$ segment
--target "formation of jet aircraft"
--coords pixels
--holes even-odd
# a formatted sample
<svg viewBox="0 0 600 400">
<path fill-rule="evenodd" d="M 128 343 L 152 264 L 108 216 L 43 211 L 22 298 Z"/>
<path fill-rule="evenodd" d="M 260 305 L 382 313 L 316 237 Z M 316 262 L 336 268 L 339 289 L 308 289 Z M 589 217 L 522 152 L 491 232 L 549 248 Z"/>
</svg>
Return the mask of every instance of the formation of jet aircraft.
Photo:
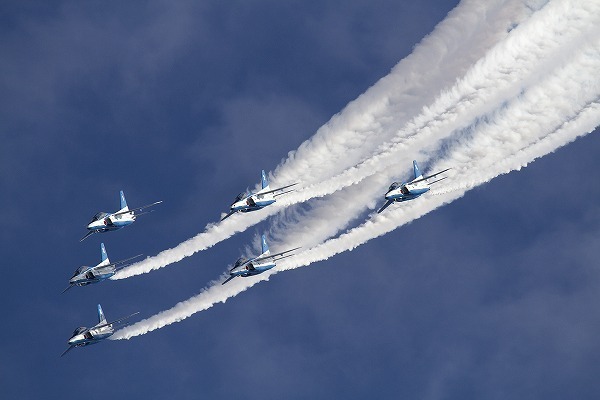
<svg viewBox="0 0 600 400">
<path fill-rule="evenodd" d="M 95 215 L 87 226 L 88 232 L 79 240 L 82 241 L 91 235 L 100 232 L 100 233 L 112 231 L 120 229 L 133 223 L 138 216 L 145 214 L 152 211 L 142 212 L 141 211 L 162 202 L 162 200 L 150 204 L 135 208 L 129 210 L 123 191 L 120 191 L 120 208 L 117 212 L 111 213 L 103 212 L 99 212 Z"/>
<path fill-rule="evenodd" d="M 245 191 L 239 194 L 231 205 L 230 210 L 221 220 L 222 221 L 234 214 L 238 212 L 244 213 L 259 210 L 276 202 L 276 197 L 292 191 L 293 190 L 285 191 L 284 190 L 298 184 L 299 183 L 295 183 L 271 190 L 264 170 L 262 170 L 261 181 L 262 188 L 255 193 L 249 191 Z"/>
<path fill-rule="evenodd" d="M 98 343 L 103 340 L 111 336 L 114 332 L 116 326 L 121 322 L 139 313 L 139 311 L 125 317 L 120 318 L 114 321 L 107 322 L 100 304 L 97 307 L 99 323 L 90 328 L 84 327 L 78 327 L 73 333 L 68 342 L 69 347 L 61 354 L 61 358 L 74 347 L 82 347 Z"/>
<path fill-rule="evenodd" d="M 264 170 L 262 170 L 261 189 L 255 192 L 247 191 L 240 193 L 230 207 L 229 212 L 220 220 L 222 221 L 236 213 L 245 213 L 259 210 L 276 202 L 276 197 L 293 191 L 287 189 L 299 184 L 294 183 L 271 190 Z M 120 191 L 120 209 L 114 213 L 98 212 L 87 226 L 88 232 L 80 241 L 95 233 L 117 230 L 133 223 L 138 216 L 151 212 L 144 210 L 162 202 L 158 201 L 144 206 L 131 209 L 128 208 L 123 191 Z M 279 260 L 293 256 L 292 252 L 299 249 L 299 247 L 271 254 L 264 234 L 261 238 L 262 251 L 260 255 L 249 259 L 241 256 L 229 271 L 229 275 L 222 285 L 237 277 L 248 277 L 260 274 L 275 267 Z M 430 190 L 431 185 L 445 179 L 445 177 L 432 182 L 428 180 L 450 170 L 448 169 L 426 176 L 422 175 L 416 161 L 413 161 L 414 178 L 410 181 L 403 183 L 393 182 L 385 195 L 386 203 L 376 212 L 380 213 L 394 202 L 401 202 L 415 199 Z M 104 244 L 101 242 L 101 262 L 93 267 L 83 266 L 77 269 L 69 281 L 69 285 L 62 293 L 74 286 L 85 286 L 103 281 L 114 275 L 118 270 L 130 265 L 130 261 L 142 255 L 110 263 Z M 75 347 L 81 347 L 97 343 L 111 336 L 114 332 L 117 325 L 137 314 L 138 312 L 108 323 L 98 303 L 98 315 L 99 323 L 90 328 L 80 327 L 75 330 L 68 341 L 69 347 L 63 352 L 61 357 Z"/>
</svg>

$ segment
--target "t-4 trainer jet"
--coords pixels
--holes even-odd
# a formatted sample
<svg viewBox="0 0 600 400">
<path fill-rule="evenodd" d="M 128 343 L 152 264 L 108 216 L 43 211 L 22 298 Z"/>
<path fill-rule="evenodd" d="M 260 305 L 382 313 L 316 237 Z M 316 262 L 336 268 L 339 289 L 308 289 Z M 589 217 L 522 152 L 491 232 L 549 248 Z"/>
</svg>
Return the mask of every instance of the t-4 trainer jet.
<svg viewBox="0 0 600 400">
<path fill-rule="evenodd" d="M 298 184 L 296 183 L 288 185 L 275 189 L 271 190 L 264 170 L 262 170 L 262 180 L 261 178 L 262 188 L 257 193 L 247 192 L 243 192 L 238 195 L 230 207 L 230 211 L 220 220 L 222 221 L 234 214 L 238 212 L 249 212 L 259 210 L 271 204 L 275 203 L 275 197 L 291 192 L 292 190 L 281 192 L 283 190 Z"/>
<path fill-rule="evenodd" d="M 127 259 L 111 263 L 107 255 L 104 243 L 101 243 L 101 262 L 94 267 L 82 266 L 77 269 L 69 281 L 69 285 L 63 292 L 63 293 L 75 285 L 80 286 L 85 286 L 93 283 L 97 283 L 107 279 L 114 275 L 118 270 L 130 265 L 125 263 L 131 260 L 141 256 L 141 254 L 135 256 Z"/>
<path fill-rule="evenodd" d="M 99 323 L 90 328 L 82 327 L 77 328 L 73 333 L 71 337 L 68 341 L 69 347 L 61 354 L 61 358 L 74 347 L 83 347 L 88 345 L 95 344 L 109 337 L 114 333 L 115 325 L 139 313 L 137 312 L 125 317 L 123 317 L 111 322 L 107 322 L 100 304 L 98 304 L 98 315 Z"/>
<path fill-rule="evenodd" d="M 291 252 L 300 248 L 300 247 L 288 250 L 275 254 L 271 254 L 266 241 L 265 235 L 262 235 L 262 253 L 258 256 L 247 260 L 244 256 L 239 258 L 229 272 L 230 276 L 221 284 L 224 284 L 238 276 L 245 277 L 256 275 L 264 272 L 276 266 L 276 261 L 292 256 L 294 254 L 283 255 L 290 252 Z"/>
<path fill-rule="evenodd" d="M 137 216 L 145 214 L 149 212 L 137 212 L 163 202 L 159 201 L 144 206 L 131 209 L 128 208 L 123 191 L 120 191 L 120 210 L 114 213 L 98 212 L 87 226 L 88 232 L 85 236 L 80 239 L 80 243 L 82 241 L 92 234 L 100 232 L 106 232 L 120 229 L 135 222 Z"/>
<path fill-rule="evenodd" d="M 430 185 L 431 185 L 447 178 L 445 177 L 429 183 L 427 180 L 449 170 L 450 168 L 444 170 L 428 176 L 423 177 L 423 176 L 419 169 L 417 162 L 413 160 L 414 178 L 412 181 L 404 183 L 394 182 L 390 185 L 388 191 L 385 195 L 386 203 L 376 212 L 381 213 L 386 208 L 393 203 L 406 201 L 414 199 L 420 196 L 430 190 Z"/>
</svg>

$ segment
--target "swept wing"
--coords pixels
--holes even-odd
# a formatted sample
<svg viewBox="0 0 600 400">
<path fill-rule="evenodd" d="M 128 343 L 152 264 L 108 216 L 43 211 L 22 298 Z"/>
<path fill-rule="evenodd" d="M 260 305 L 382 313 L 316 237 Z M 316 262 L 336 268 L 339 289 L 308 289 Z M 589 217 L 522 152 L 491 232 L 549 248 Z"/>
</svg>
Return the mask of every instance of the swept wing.
<svg viewBox="0 0 600 400">
<path fill-rule="evenodd" d="M 449 168 L 444 170 L 428 176 L 424 177 L 420 179 L 409 182 L 410 184 L 421 182 L 436 176 L 447 171 L 451 169 L 452 168 Z"/>
<path fill-rule="evenodd" d="M 163 202 L 162 201 L 162 200 L 150 204 L 135 208 L 124 211 L 121 211 L 113 214 L 111 215 L 117 216 L 115 215 L 120 215 L 129 213 L 144 209 L 155 205 Z M 135 214 L 138 215 L 142 215 L 140 214 Z"/>
<path fill-rule="evenodd" d="M 385 204 L 377 211 L 377 213 L 381 213 L 384 210 L 395 201 L 391 200 L 387 200 Z"/>
<path fill-rule="evenodd" d="M 295 183 L 288 185 L 275 189 L 263 192 L 259 192 L 256 194 L 267 194 L 276 192 L 299 184 L 300 183 Z"/>
</svg>

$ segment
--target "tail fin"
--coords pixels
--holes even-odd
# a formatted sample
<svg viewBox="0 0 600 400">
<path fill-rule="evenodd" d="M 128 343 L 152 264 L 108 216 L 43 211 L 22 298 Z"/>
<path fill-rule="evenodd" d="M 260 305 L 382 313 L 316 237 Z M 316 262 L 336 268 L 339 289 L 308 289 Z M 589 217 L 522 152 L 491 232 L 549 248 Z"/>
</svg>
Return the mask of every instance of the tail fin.
<svg viewBox="0 0 600 400">
<path fill-rule="evenodd" d="M 128 211 L 128 208 L 126 200 L 124 194 L 124 193 L 121 189 L 120 194 L 120 203 L 121 209 L 119 210 L 127 209 Z"/>
<path fill-rule="evenodd" d="M 101 260 L 102 262 L 106 260 L 108 260 L 108 256 L 106 251 L 104 243 L 101 243 Z"/>
<path fill-rule="evenodd" d="M 417 163 L 416 160 L 413 160 L 414 178 L 415 180 L 420 178 L 422 177 L 422 173 L 420 171 Z"/>
<path fill-rule="evenodd" d="M 269 183 L 264 170 L 262 170 L 262 174 L 261 178 L 262 188 L 263 189 L 267 188 L 269 185 Z"/>
<path fill-rule="evenodd" d="M 262 238 L 261 244 L 262 246 L 262 254 L 269 254 L 269 248 L 267 244 L 265 235 L 263 233 Z"/>
<path fill-rule="evenodd" d="M 104 315 L 102 308 L 100 304 L 98 304 L 98 316 L 99 324 L 103 324 L 107 322 L 107 321 Z"/>
</svg>

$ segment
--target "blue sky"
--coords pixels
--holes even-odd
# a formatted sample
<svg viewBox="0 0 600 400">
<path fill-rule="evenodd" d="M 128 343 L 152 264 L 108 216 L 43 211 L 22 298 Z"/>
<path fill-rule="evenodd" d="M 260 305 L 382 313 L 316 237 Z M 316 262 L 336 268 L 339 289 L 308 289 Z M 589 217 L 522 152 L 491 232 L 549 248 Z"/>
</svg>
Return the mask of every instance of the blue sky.
<svg viewBox="0 0 600 400">
<path fill-rule="evenodd" d="M 217 219 L 238 192 L 258 182 L 260 169 L 270 170 L 339 111 L 387 73 L 457 4 L 453 1 L 427 0 L 419 2 L 369 1 L 333 2 L 149 2 L 142 4 L 58 2 L 13 2 L 0 6 L 1 193 L 3 270 L 0 390 L 6 398 L 137 398 L 414 398 L 437 399 L 493 398 L 598 398 L 600 388 L 596 378 L 600 362 L 598 305 L 600 284 L 598 266 L 600 211 L 597 205 L 600 140 L 595 132 L 518 171 L 498 178 L 409 225 L 327 261 L 280 274 L 227 301 L 181 322 L 127 341 L 106 342 L 59 357 L 73 328 L 96 323 L 95 304 L 101 303 L 109 319 L 139 311 L 145 318 L 192 296 L 226 269 L 268 224 L 264 222 L 209 249 L 162 270 L 129 279 L 61 292 L 78 265 L 98 263 L 101 240 L 114 261 L 138 254 L 153 255 L 192 236 Z M 127 229 L 78 242 L 90 217 L 99 210 L 115 210 L 121 188 L 132 206 L 163 200 L 154 212 Z"/>
</svg>

